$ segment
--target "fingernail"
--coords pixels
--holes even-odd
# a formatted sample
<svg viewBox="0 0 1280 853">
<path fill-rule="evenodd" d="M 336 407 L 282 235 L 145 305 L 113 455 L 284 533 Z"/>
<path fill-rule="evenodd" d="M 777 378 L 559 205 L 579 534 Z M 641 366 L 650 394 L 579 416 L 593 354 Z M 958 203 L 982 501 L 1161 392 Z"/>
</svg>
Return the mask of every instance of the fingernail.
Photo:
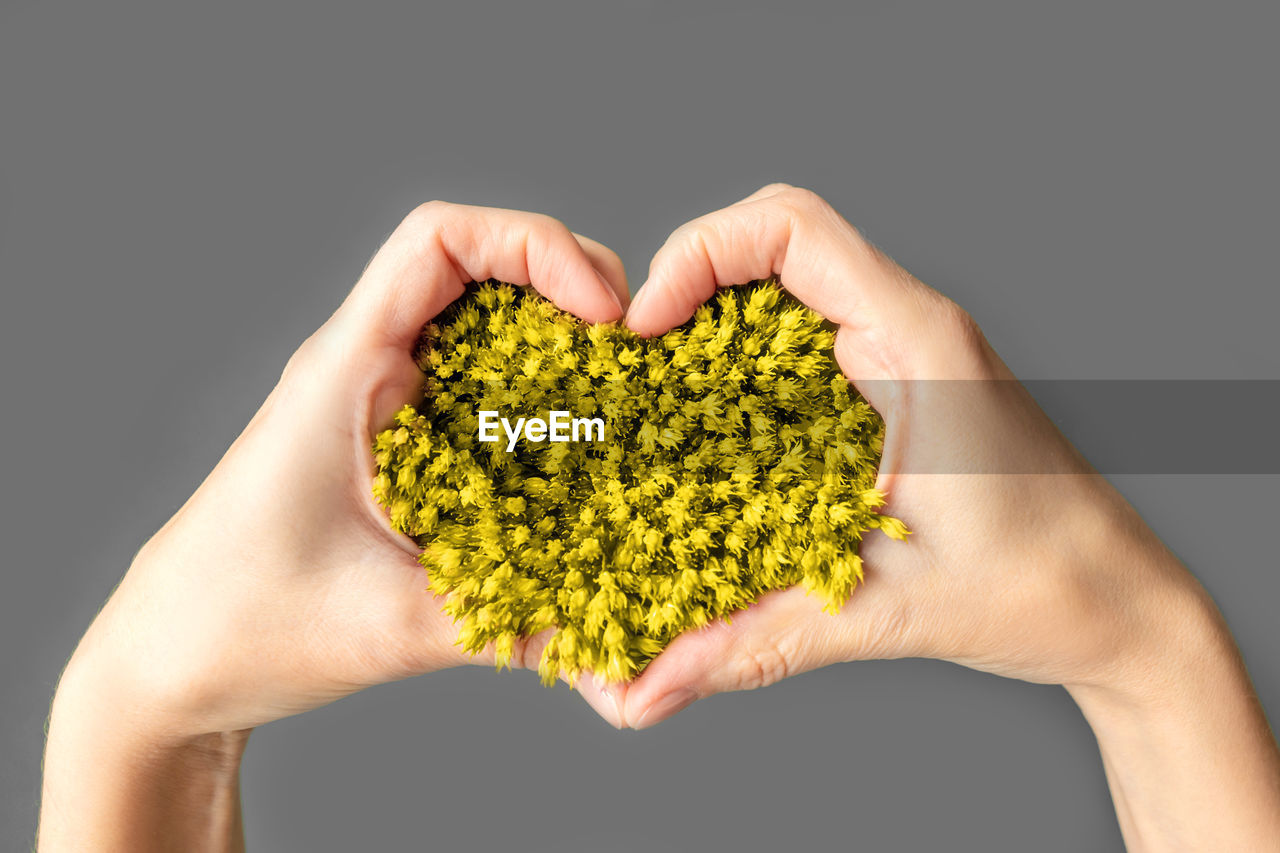
<svg viewBox="0 0 1280 853">
<path fill-rule="evenodd" d="M 632 299 L 627 314 L 629 316 L 633 314 L 646 298 L 646 291 L 643 284 Z"/>
<path fill-rule="evenodd" d="M 632 728 L 639 730 L 654 725 L 676 714 L 691 704 L 699 698 L 698 693 L 690 688 L 681 688 L 666 695 L 652 703 L 639 717 Z"/>
<path fill-rule="evenodd" d="M 594 271 L 597 277 L 612 300 L 618 309 L 620 316 L 625 315 L 625 310 L 618 295 L 605 277 L 598 271 Z"/>
<path fill-rule="evenodd" d="M 618 729 L 625 727 L 625 691 L 621 684 L 606 681 L 596 680 L 597 686 L 605 697 L 612 702 L 617 722 L 615 724 Z"/>
<path fill-rule="evenodd" d="M 605 679 L 592 672 L 590 676 L 592 685 L 604 695 L 610 699 L 615 699 L 618 691 L 618 685 Z"/>
</svg>

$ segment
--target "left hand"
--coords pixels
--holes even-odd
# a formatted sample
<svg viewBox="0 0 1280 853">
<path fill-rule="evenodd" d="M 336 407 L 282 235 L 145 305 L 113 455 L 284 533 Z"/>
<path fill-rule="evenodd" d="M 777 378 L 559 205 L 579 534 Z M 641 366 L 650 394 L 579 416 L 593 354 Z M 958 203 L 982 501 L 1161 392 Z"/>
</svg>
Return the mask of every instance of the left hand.
<svg viewBox="0 0 1280 853">
<path fill-rule="evenodd" d="M 621 263 L 613 252 L 543 215 L 432 202 L 411 213 L 370 263 L 358 284 L 334 315 L 298 349 L 260 410 L 196 493 L 145 546 L 88 631 L 65 672 L 61 693 L 69 686 L 153 741 L 180 743 L 206 733 L 241 730 L 325 704 L 369 686 L 465 663 L 492 663 L 492 655 L 468 656 L 454 645 L 456 630 L 427 586 L 414 542 L 393 531 L 371 496 L 372 437 L 400 407 L 420 394 L 421 375 L 410 356 L 421 327 L 461 294 L 467 281 L 491 278 L 532 285 L 562 308 L 594 323 L 620 319 L 627 290 Z M 577 687 L 606 720 L 621 725 L 617 703 L 586 678 Z M 517 646 L 512 665 L 536 664 L 544 638 L 535 638 Z"/>
</svg>

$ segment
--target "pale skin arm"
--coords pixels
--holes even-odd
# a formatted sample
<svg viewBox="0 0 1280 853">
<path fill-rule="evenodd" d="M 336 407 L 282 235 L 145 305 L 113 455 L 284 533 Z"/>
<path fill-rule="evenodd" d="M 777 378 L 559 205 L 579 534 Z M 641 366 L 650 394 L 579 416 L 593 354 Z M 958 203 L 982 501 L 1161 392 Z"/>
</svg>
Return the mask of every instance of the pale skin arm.
<svg viewBox="0 0 1280 853">
<path fill-rule="evenodd" d="M 776 275 L 795 296 L 840 326 L 835 351 L 842 370 L 887 419 L 886 445 L 878 485 L 890 495 L 886 511 L 905 520 L 914 532 L 906 546 L 873 535 L 862 546 L 868 577 L 838 616 L 821 612 L 821 602 L 797 588 L 771 594 L 732 620 L 678 637 L 626 690 L 627 724 L 645 728 L 712 693 L 758 687 L 828 663 L 875 658 L 932 657 L 1011 677 L 1066 686 L 1096 734 L 1124 839 L 1133 851 L 1280 850 L 1280 753 L 1230 632 L 1204 589 L 1115 490 L 1082 459 L 1017 383 L 966 313 L 885 257 L 816 194 L 785 185 L 771 185 L 731 206 L 679 228 L 653 258 L 649 278 L 633 300 L 626 322 L 641 334 L 658 334 L 682 322 L 717 288 Z M 978 380 L 970 383 L 913 382 L 921 379 Z"/>
<path fill-rule="evenodd" d="M 38 847 L 40 851 L 222 851 L 243 849 L 238 782 L 241 755 L 254 726 L 331 702 L 367 686 L 467 663 L 493 663 L 491 654 L 471 659 L 454 646 L 456 631 L 426 587 L 415 544 L 392 531 L 371 496 L 371 438 L 422 385 L 410 352 L 422 326 L 462 293 L 465 281 L 493 278 L 532 285 L 562 308 L 594 323 L 621 319 L 628 292 L 617 255 L 546 216 L 432 202 L 411 214 L 376 255 L 344 304 L 293 356 L 268 400 L 192 498 L 144 547 L 78 646 L 61 679 L 53 703 L 46 751 Z M 577 681 L 578 690 L 607 721 L 622 725 L 617 698 L 587 678 Z M 536 665 L 546 635 L 516 645 L 513 666 Z"/>
</svg>

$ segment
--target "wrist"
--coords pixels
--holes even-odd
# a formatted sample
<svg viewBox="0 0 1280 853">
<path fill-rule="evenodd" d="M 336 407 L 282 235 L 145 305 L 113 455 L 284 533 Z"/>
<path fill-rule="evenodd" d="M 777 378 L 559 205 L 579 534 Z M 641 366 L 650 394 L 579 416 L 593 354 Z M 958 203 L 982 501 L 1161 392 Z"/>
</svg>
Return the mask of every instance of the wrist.
<svg viewBox="0 0 1280 853">
<path fill-rule="evenodd" d="M 1062 515 L 1065 524 L 1050 548 L 1059 564 L 1055 574 L 1067 584 L 1059 589 L 1068 617 L 1061 634 L 1079 654 L 1058 680 L 1079 703 L 1135 708 L 1169 701 L 1203 678 L 1238 662 L 1238 651 L 1219 610 L 1201 584 L 1151 530 L 1132 507 L 1101 478 L 1095 475 L 1078 480 L 1077 498 Z"/>
<path fill-rule="evenodd" d="M 154 697 L 143 696 L 131 690 L 127 675 L 117 675 L 107 668 L 95 667 L 87 661 L 73 658 L 60 680 L 51 707 L 48 735 L 90 733 L 102 746 L 108 746 L 118 755 L 142 763 L 167 756 L 195 755 L 210 770 L 233 769 L 237 766 L 251 728 L 232 732 L 203 730 L 196 721 L 183 721 Z"/>
<path fill-rule="evenodd" d="M 1117 815 L 1128 849 L 1266 849 L 1280 834 L 1280 754 L 1240 655 L 1217 609 L 1204 593 L 1188 599 L 1169 619 L 1174 623 L 1161 652 L 1128 660 L 1111 681 L 1066 686 L 1097 738 L 1103 766 L 1115 802 Z"/>
<path fill-rule="evenodd" d="M 1092 678 L 1063 685 L 1085 713 L 1124 715 L 1173 712 L 1190 701 L 1203 700 L 1219 692 L 1224 683 L 1249 683 L 1238 652 L 1223 618 L 1209 597 L 1189 575 L 1186 583 L 1175 589 L 1158 591 L 1136 608 L 1142 617 L 1134 620 L 1129 641 L 1119 646 L 1113 658 L 1096 670 Z"/>
<path fill-rule="evenodd" d="M 239 767 L 250 731 L 180 735 L 153 724 L 145 708 L 122 706 L 110 690 L 103 691 L 98 680 L 69 668 L 54 698 L 49 723 L 38 847 L 42 852 L 81 849 L 146 851 L 151 849 L 218 850 L 239 849 L 242 833 L 239 803 Z"/>
<path fill-rule="evenodd" d="M 1280 755 L 1240 654 L 1219 610 L 1195 577 L 1146 530 L 1125 536 L 1112 526 L 1107 554 L 1108 577 L 1123 579 L 1106 598 L 1103 638 L 1115 648 L 1077 678 L 1063 683 L 1094 732 L 1125 840 L 1130 849 L 1262 849 L 1280 833 Z M 1121 524 L 1129 523 L 1123 512 L 1114 514 Z"/>
<path fill-rule="evenodd" d="M 166 665 L 165 657 L 152 653 L 157 641 L 128 628 L 130 614 L 124 611 L 113 597 L 91 625 L 62 672 L 52 703 L 50 727 L 61 720 L 76 728 L 94 727 L 117 743 L 148 752 L 181 748 L 221 730 L 215 721 L 199 718 L 199 709 L 210 705 L 208 690 L 199 690 L 200 679 L 194 665 L 185 670 Z"/>
</svg>

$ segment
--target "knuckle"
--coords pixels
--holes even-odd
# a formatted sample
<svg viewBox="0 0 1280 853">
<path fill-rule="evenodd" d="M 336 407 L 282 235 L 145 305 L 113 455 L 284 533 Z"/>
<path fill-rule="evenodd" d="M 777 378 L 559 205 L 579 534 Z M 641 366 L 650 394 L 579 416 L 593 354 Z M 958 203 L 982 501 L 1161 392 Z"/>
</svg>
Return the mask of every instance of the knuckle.
<svg viewBox="0 0 1280 853">
<path fill-rule="evenodd" d="M 787 678 L 791 669 L 788 655 L 779 643 L 770 642 L 759 645 L 748 646 L 739 660 L 735 680 L 738 689 L 750 690 L 770 685 Z"/>
<path fill-rule="evenodd" d="M 702 217 L 683 224 L 673 231 L 665 244 L 651 260 L 649 269 L 651 278 L 664 271 L 671 271 L 690 261 L 699 262 L 710 258 L 710 247 L 717 238 L 718 227 L 712 218 Z M 682 287 L 687 285 L 683 276 L 673 276 L 673 286 Z"/>
<path fill-rule="evenodd" d="M 573 233 L 564 222 L 551 215 L 532 211 L 528 216 L 528 226 L 531 231 L 538 231 L 573 240 Z"/>
<path fill-rule="evenodd" d="M 418 205 L 404 218 L 404 224 L 412 228 L 425 228 L 435 224 L 451 207 L 450 203 L 440 200 L 431 200 Z"/>
<path fill-rule="evenodd" d="M 322 347 L 322 342 L 317 339 L 318 331 L 305 339 L 302 343 L 290 356 L 286 362 L 280 376 L 279 384 L 284 384 L 296 381 L 301 377 L 308 375 L 319 357 L 319 351 Z"/>
<path fill-rule="evenodd" d="M 692 222 L 687 226 L 686 239 L 691 248 L 703 254 L 709 254 L 709 247 L 713 245 L 718 238 L 721 230 L 719 225 L 713 220 L 704 218 Z"/>
<path fill-rule="evenodd" d="M 709 234 L 713 227 L 711 216 L 709 215 L 687 221 L 675 229 L 668 240 L 668 246 L 681 246 L 704 241 Z"/>
<path fill-rule="evenodd" d="M 755 196 L 773 195 L 795 189 L 793 185 L 783 182 L 770 182 L 756 191 Z"/>
<path fill-rule="evenodd" d="M 806 188 L 788 186 L 786 190 L 779 194 L 781 201 L 793 212 L 802 215 L 810 215 L 820 212 L 825 212 L 829 207 L 826 201 L 813 191 Z"/>
<path fill-rule="evenodd" d="M 917 606 L 914 600 L 907 596 L 902 596 L 871 612 L 867 618 L 861 620 L 852 639 L 852 650 L 854 659 L 862 659 L 888 657 L 915 656 L 925 651 L 916 644 L 918 637 L 914 627 L 918 622 Z"/>
<path fill-rule="evenodd" d="M 335 381 L 339 374 L 350 375 L 369 368 L 368 357 L 361 349 L 353 335 L 351 325 L 339 314 L 328 321 L 305 339 L 286 361 L 278 384 L 303 383 L 321 383 Z"/>
<path fill-rule="evenodd" d="M 534 256 L 551 257 L 563 257 L 569 249 L 580 250 L 580 245 L 567 225 L 553 216 L 541 213 L 529 213 L 510 233 L 511 238 L 520 240 L 523 244 L 526 258 L 531 264 Z M 558 276 L 552 278 L 548 283 L 552 288 L 553 299 L 562 292 L 563 283 Z"/>
<path fill-rule="evenodd" d="M 704 269 L 714 278 L 716 274 L 715 249 L 719 236 L 718 227 L 711 221 L 695 221 L 682 226 L 666 249 L 655 256 L 650 266 L 650 278 L 664 278 L 670 297 L 691 309 L 702 303 L 707 296 L 700 289 L 699 276 L 686 274 L 691 270 L 700 271 Z"/>
</svg>

